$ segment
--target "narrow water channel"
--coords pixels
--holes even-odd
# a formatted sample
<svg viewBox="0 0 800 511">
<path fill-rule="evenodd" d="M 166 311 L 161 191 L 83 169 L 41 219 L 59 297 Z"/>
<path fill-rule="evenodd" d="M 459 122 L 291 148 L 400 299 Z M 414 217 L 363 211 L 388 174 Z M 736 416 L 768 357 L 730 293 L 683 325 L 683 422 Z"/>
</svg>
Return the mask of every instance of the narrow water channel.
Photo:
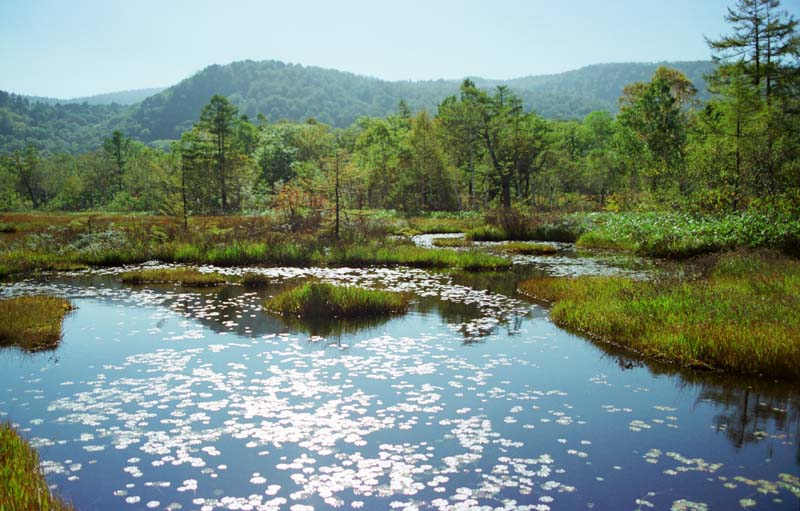
<svg viewBox="0 0 800 511">
<path fill-rule="evenodd" d="M 533 272 L 569 273 L 643 270 L 614 260 L 571 257 L 523 262 L 512 272 L 473 275 L 405 269 L 265 269 L 275 284 L 257 293 L 232 284 L 208 291 L 169 286 L 132 287 L 119 284 L 119 269 L 56 275 L 5 285 L 1 294 L 51 292 L 72 299 L 77 308 L 65 321 L 63 342 L 56 351 L 30 355 L 7 349 L 0 353 L 0 419 L 13 421 L 39 450 L 49 481 L 81 511 L 119 509 L 290 509 L 528 509 L 537 511 L 595 509 L 733 510 L 737 509 L 796 510 L 800 501 L 800 388 L 796 385 L 690 371 L 645 362 L 593 344 L 552 325 L 545 309 L 514 294 L 515 281 Z M 324 280 L 410 291 L 416 296 L 410 312 L 400 318 L 362 323 L 284 321 L 261 311 L 261 300 L 293 279 L 312 275 Z"/>
</svg>

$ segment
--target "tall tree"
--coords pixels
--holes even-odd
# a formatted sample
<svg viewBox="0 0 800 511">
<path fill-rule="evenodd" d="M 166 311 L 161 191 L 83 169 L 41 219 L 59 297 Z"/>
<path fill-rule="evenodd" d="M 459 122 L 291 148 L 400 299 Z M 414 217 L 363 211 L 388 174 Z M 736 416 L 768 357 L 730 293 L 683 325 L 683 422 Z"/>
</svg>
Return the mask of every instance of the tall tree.
<svg viewBox="0 0 800 511">
<path fill-rule="evenodd" d="M 231 172 L 229 166 L 233 163 L 232 154 L 232 146 L 238 118 L 238 108 L 222 95 L 214 95 L 201 111 L 199 126 L 213 137 L 215 148 L 215 162 L 216 176 L 221 202 L 222 213 L 228 212 L 229 208 L 228 191 L 228 177 Z"/>
<path fill-rule="evenodd" d="M 120 130 L 115 130 L 110 138 L 106 138 L 103 142 L 103 149 L 112 160 L 114 166 L 111 172 L 110 180 L 114 191 L 122 191 L 123 187 L 123 178 L 128 160 L 131 143 L 131 139 L 124 136 Z"/>
<path fill-rule="evenodd" d="M 797 62 L 800 55 L 800 41 L 796 33 L 798 21 L 786 11 L 781 9 L 779 0 L 738 0 L 733 8 L 729 8 L 725 19 L 732 25 L 733 33 L 715 40 L 707 39 L 707 43 L 715 53 L 714 58 L 722 67 L 739 64 L 743 65 L 754 86 L 762 89 L 765 99 L 769 102 L 773 92 L 784 93 L 796 92 L 799 80 Z M 712 84 L 730 75 L 717 73 L 712 76 Z"/>
</svg>

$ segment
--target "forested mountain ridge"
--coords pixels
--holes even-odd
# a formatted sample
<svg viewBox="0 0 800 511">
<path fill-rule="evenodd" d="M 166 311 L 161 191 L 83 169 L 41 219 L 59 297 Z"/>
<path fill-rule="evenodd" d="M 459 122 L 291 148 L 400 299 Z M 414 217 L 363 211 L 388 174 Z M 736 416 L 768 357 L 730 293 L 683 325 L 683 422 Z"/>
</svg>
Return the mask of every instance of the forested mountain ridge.
<svg viewBox="0 0 800 511">
<path fill-rule="evenodd" d="M 148 97 L 162 92 L 167 87 L 157 87 L 153 88 L 146 88 L 117 91 L 67 99 L 61 98 L 34 96 L 22 96 L 34 103 L 38 102 L 52 105 L 59 104 L 81 104 L 85 103 L 91 105 L 109 105 L 113 104 L 126 105 L 131 105 L 142 101 Z"/>
<path fill-rule="evenodd" d="M 191 127 L 197 112 L 213 93 L 225 95 L 246 115 L 253 117 L 260 113 L 272 121 L 283 119 L 301 121 L 310 117 L 338 127 L 346 127 L 362 116 L 381 117 L 395 110 L 399 101 L 404 99 L 412 110 L 426 109 L 432 113 L 445 97 L 457 93 L 462 80 L 408 81 L 386 81 L 345 72 L 273 61 L 240 61 L 225 66 L 213 65 L 161 93 L 148 98 L 132 108 L 130 130 L 142 140 L 173 139 Z M 627 83 L 647 80 L 662 63 L 631 63 L 627 64 L 599 64 L 560 74 L 533 76 L 509 80 L 472 79 L 479 87 L 490 88 L 505 84 L 521 97 L 527 110 L 533 110 L 546 118 L 581 118 L 593 110 L 617 111 L 616 101 Z M 704 74 L 712 71 L 713 63 L 709 61 L 665 63 L 685 73 L 700 91 L 705 91 Z M 134 133 L 137 126 L 143 131 Z"/>
<path fill-rule="evenodd" d="M 349 127 L 359 116 L 382 117 L 395 110 L 401 98 L 413 110 L 425 109 L 433 113 L 444 98 L 457 93 L 462 80 L 387 81 L 336 70 L 272 61 L 240 61 L 225 65 L 211 65 L 177 84 L 154 94 L 131 106 L 96 104 L 86 103 L 48 104 L 0 91 L 0 152 L 13 151 L 31 143 L 48 152 L 79 152 L 94 149 L 115 129 L 143 142 L 178 138 L 197 121 L 197 113 L 213 94 L 225 95 L 245 114 L 252 118 L 262 113 L 270 122 L 283 119 L 301 121 L 312 118 L 337 127 Z M 505 84 L 521 98 L 526 109 L 535 111 L 546 118 L 578 119 L 595 110 L 617 111 L 617 101 L 625 84 L 648 79 L 660 64 L 680 70 L 690 78 L 701 93 L 700 99 L 707 98 L 703 76 L 714 68 L 711 61 L 690 62 L 599 64 L 559 74 L 524 77 L 510 80 L 472 79 L 478 87 L 489 89 Z M 109 95 L 92 96 L 94 102 L 117 98 L 117 103 L 124 101 L 120 92 Z"/>
</svg>

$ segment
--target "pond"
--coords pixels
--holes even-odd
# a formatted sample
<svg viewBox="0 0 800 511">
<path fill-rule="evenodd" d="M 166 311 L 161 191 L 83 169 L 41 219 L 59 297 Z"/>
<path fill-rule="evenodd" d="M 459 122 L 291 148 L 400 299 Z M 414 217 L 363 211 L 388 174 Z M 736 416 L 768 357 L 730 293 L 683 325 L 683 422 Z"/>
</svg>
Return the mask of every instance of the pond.
<svg viewBox="0 0 800 511">
<path fill-rule="evenodd" d="M 0 419 L 12 421 L 39 451 L 50 483 L 82 511 L 117 509 L 291 509 L 528 509 L 532 510 L 623 509 L 744 509 L 796 510 L 800 501 L 800 389 L 793 385 L 677 369 L 637 360 L 561 330 L 548 321 L 547 310 L 513 294 L 517 280 L 534 272 L 577 273 L 644 271 L 620 261 L 569 255 L 562 262 L 531 259 L 508 273 L 460 274 L 397 268 L 360 269 L 276 268 L 259 270 L 273 277 L 275 284 L 257 292 L 232 284 L 206 291 L 169 286 L 132 287 L 119 284 L 119 269 L 54 275 L 4 285 L 2 295 L 47 292 L 70 298 L 78 308 L 65 319 L 62 345 L 55 351 L 29 355 L 11 349 L 0 352 Z M 410 291 L 415 297 L 410 313 L 387 320 L 356 323 L 284 321 L 261 311 L 261 301 L 286 284 L 309 275 L 328 281 Z M 217 268 L 225 274 L 242 273 L 241 269 Z"/>
</svg>

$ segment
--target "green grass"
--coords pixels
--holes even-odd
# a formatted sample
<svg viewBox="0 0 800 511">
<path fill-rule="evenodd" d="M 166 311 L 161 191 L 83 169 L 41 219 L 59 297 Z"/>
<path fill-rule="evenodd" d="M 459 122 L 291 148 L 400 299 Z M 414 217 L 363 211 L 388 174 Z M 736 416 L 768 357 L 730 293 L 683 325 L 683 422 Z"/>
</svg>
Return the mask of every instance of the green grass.
<svg viewBox="0 0 800 511">
<path fill-rule="evenodd" d="M 558 250 L 553 246 L 539 243 L 525 242 L 511 242 L 499 245 L 492 247 L 495 250 L 513 254 L 530 255 L 549 255 L 556 254 Z"/>
<path fill-rule="evenodd" d="M 224 284 L 226 281 L 225 277 L 217 273 L 203 273 L 193 268 L 176 268 L 172 269 L 155 269 L 126 272 L 122 274 L 121 279 L 123 283 L 136 285 L 154 283 L 178 283 L 184 286 L 195 287 L 203 287 Z"/>
<path fill-rule="evenodd" d="M 510 260 L 480 251 L 450 251 L 420 248 L 412 245 L 369 246 L 368 245 L 344 247 L 332 250 L 327 259 L 330 264 L 346 266 L 399 265 L 404 265 L 423 268 L 453 268 L 471 271 L 494 270 L 510 268 L 512 264 Z"/>
<path fill-rule="evenodd" d="M 0 428 L 0 510 L 17 511 L 71 511 L 73 507 L 61 499 L 52 495 L 39 466 L 38 454 L 16 431 L 9 423 L 1 423 Z"/>
<path fill-rule="evenodd" d="M 55 348 L 60 341 L 62 332 L 62 322 L 67 313 L 73 308 L 68 300 L 55 297 L 40 295 L 31 295 L 0 300 L 0 346 L 16 346 L 31 352 Z"/>
<path fill-rule="evenodd" d="M 472 246 L 472 241 L 468 240 L 464 238 L 434 238 L 432 241 L 432 245 L 437 247 L 446 248 L 459 248 L 468 247 Z"/>
<path fill-rule="evenodd" d="M 554 304 L 550 314 L 554 323 L 599 339 L 623 345 L 645 355 L 686 365 L 708 367 L 743 373 L 760 374 L 770 378 L 799 379 L 800 375 L 800 261 L 763 251 L 754 253 L 732 253 L 721 257 L 708 268 L 704 277 L 696 280 L 644 281 L 612 277 L 584 277 L 573 279 L 542 277 L 530 279 L 520 284 L 519 292 Z"/>
<path fill-rule="evenodd" d="M 487 225 L 479 227 L 467 231 L 465 238 L 470 241 L 504 241 L 509 239 L 509 237 L 505 230 L 499 227 Z"/>
<path fill-rule="evenodd" d="M 299 286 L 279 294 L 264 303 L 264 307 L 268 310 L 282 315 L 309 318 L 347 318 L 368 317 L 395 314 L 404 312 L 408 309 L 409 298 L 407 294 L 351 287 L 336 286 L 331 284 L 315 282 L 307 282 Z"/>
</svg>

